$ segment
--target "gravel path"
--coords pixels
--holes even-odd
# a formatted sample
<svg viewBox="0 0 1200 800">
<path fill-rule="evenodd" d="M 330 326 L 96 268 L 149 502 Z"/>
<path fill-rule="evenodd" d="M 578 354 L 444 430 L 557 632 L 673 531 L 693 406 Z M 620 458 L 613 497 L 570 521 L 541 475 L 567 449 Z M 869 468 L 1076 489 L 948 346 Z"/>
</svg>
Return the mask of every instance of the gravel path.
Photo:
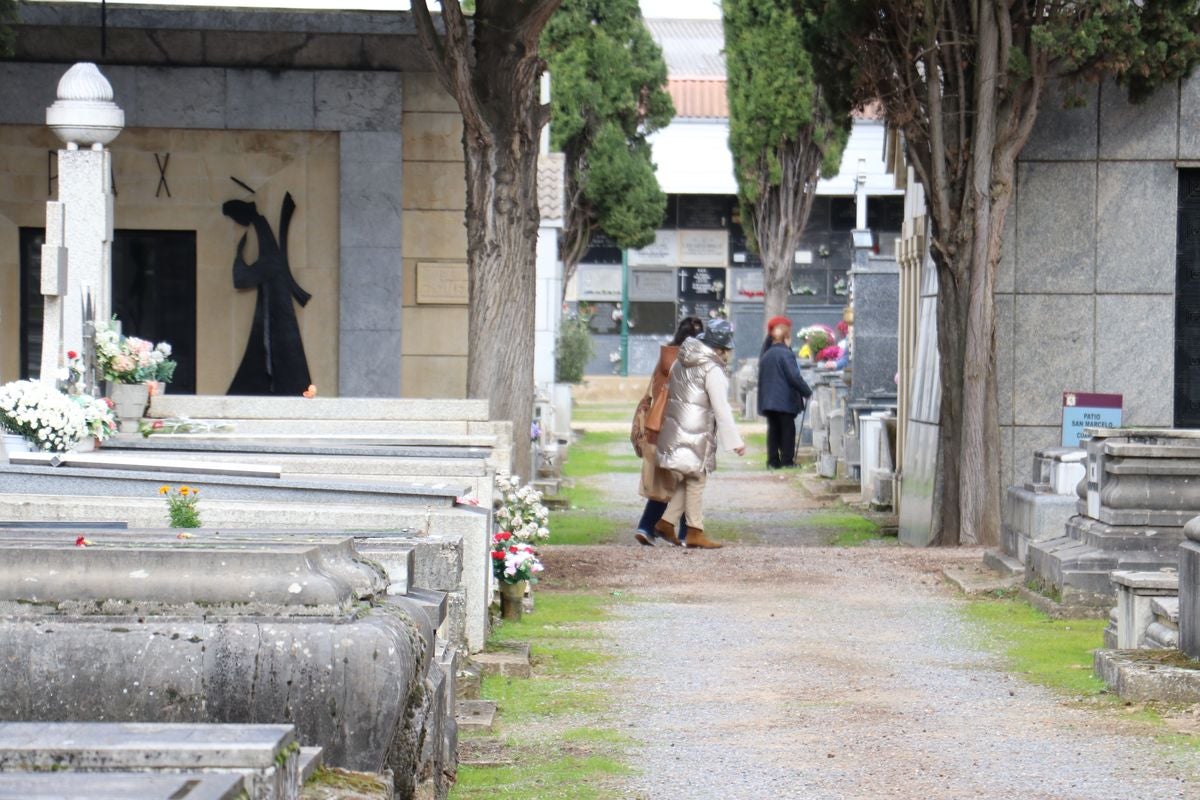
<svg viewBox="0 0 1200 800">
<path fill-rule="evenodd" d="M 621 724 L 635 742 L 634 775 L 621 796 L 646 800 L 896 798 L 1080 798 L 1200 798 L 1200 755 L 1156 744 L 1144 730 L 1114 715 L 1084 708 L 1003 672 L 996 659 L 979 647 L 938 572 L 945 563 L 978 561 L 979 551 L 919 551 L 890 547 L 844 549 L 786 546 L 807 543 L 802 520 L 811 507 L 792 483 L 780 484 L 749 465 L 714 476 L 708 500 L 713 517 L 767 521 L 781 533 L 762 544 L 701 553 L 664 547 L 634 549 L 632 545 L 564 548 L 551 555 L 551 571 L 582 585 L 603 585 L 632 593 L 639 601 L 618 606 L 618 619 L 606 625 L 618 659 Z M 625 475 L 600 481 L 617 506 L 629 505 Z M 629 567 L 613 576 L 614 558 Z M 792 512 L 764 510 L 764 501 Z"/>
</svg>

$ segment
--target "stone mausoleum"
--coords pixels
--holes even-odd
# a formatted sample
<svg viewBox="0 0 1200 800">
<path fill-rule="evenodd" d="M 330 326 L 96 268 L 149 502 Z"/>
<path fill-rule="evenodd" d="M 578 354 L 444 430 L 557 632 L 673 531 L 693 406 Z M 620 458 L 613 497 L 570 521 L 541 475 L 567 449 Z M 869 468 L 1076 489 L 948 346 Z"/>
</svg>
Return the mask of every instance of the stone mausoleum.
<svg viewBox="0 0 1200 800">
<path fill-rule="evenodd" d="M 1057 86 L 1046 93 L 1034 131 L 1018 162 L 1015 195 L 1007 216 L 996 288 L 996 340 L 1001 452 L 989 454 L 1002 487 L 1030 481 L 1034 451 L 1060 445 L 1064 393 L 1121 394 L 1125 427 L 1200 428 L 1200 273 L 1196 268 L 1200 227 L 1200 73 L 1188 78 L 1161 88 L 1145 104 L 1132 105 L 1116 82 L 1081 88 L 1085 105 L 1067 108 Z M 936 275 L 928 258 L 923 196 L 909 169 L 901 265 L 901 538 L 912 544 L 928 543 L 940 397 L 936 353 Z"/>
<path fill-rule="evenodd" d="M 45 202 L 55 197 L 58 141 L 44 123 L 60 77 L 76 61 L 94 61 L 112 85 L 115 102 L 125 111 L 125 129 L 111 145 L 114 205 L 113 306 L 128 333 L 173 344 L 179 366 L 172 392 L 224 395 L 242 359 L 255 310 L 256 291 L 236 288 L 231 271 L 246 229 L 222 212 L 227 200 L 251 201 L 277 237 L 285 194 L 296 203 L 286 243 L 292 278 L 312 299 L 295 307 L 311 378 L 321 395 L 459 397 L 465 395 L 467 307 L 461 122 L 456 102 L 436 83 L 408 13 L 254 11 L 109 5 L 103 31 L 98 4 L 21 3 L 14 56 L 0 63 L 0 382 L 36 374 L 41 347 L 40 245 L 44 242 Z M 248 235 L 243 258 L 252 263 L 259 249 L 258 235 Z"/>
</svg>

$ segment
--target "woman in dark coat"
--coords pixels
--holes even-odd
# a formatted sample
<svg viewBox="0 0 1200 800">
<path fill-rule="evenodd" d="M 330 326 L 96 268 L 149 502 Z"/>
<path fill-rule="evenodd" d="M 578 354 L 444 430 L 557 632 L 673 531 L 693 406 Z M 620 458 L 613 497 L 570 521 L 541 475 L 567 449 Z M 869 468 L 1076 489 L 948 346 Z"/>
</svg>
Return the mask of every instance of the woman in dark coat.
<svg viewBox="0 0 1200 800">
<path fill-rule="evenodd" d="M 795 417 L 804 409 L 806 401 L 813 393 L 800 374 L 796 357 L 790 346 L 792 324 L 790 318 L 779 316 L 768 321 L 768 338 L 759 359 L 758 394 L 758 412 L 767 418 L 767 433 L 768 469 L 795 467 Z"/>
</svg>

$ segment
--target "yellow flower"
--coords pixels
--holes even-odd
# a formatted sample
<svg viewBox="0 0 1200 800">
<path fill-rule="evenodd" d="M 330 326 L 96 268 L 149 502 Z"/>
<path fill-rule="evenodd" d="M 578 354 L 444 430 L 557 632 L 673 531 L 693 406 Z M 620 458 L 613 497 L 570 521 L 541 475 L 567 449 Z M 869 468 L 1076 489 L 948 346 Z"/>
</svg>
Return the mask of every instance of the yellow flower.
<svg viewBox="0 0 1200 800">
<path fill-rule="evenodd" d="M 169 494 L 171 487 L 163 485 L 159 490 L 160 494 L 165 495 Z"/>
<path fill-rule="evenodd" d="M 179 494 L 183 496 L 187 496 L 191 491 L 188 486 L 181 486 L 179 490 Z"/>
</svg>

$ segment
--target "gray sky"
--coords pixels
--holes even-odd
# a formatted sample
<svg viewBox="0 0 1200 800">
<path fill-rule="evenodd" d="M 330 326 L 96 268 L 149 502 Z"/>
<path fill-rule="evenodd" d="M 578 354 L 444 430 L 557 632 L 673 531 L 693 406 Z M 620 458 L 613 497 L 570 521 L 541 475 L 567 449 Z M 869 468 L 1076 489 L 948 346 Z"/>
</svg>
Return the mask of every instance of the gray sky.
<svg viewBox="0 0 1200 800">
<path fill-rule="evenodd" d="M 362 10 L 390 10 L 409 7 L 407 0 L 344 0 L 337 2 L 330 0 L 209 0 L 205 3 L 194 0 L 113 0 L 113 4 L 174 5 L 224 7 L 265 7 L 311 9 L 336 8 Z M 639 0 L 646 17 L 719 19 L 720 13 L 719 0 Z M 98 0 L 52 0 L 56 2 L 84 2 L 99 6 Z"/>
</svg>

